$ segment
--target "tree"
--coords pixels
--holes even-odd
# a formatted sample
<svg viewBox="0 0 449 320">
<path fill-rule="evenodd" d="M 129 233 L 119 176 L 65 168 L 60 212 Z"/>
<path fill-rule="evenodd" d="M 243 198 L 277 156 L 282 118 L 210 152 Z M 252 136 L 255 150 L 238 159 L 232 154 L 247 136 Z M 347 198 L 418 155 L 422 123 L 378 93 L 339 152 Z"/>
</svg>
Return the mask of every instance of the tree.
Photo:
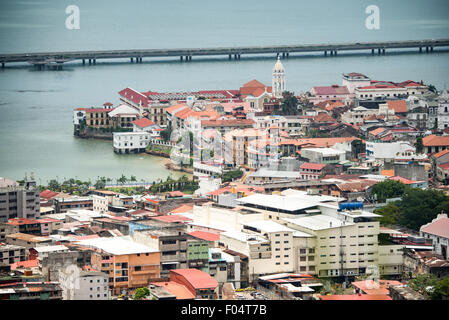
<svg viewBox="0 0 449 320">
<path fill-rule="evenodd" d="M 299 113 L 298 106 L 298 101 L 296 97 L 292 92 L 287 92 L 287 91 L 283 93 L 283 97 L 280 108 L 280 114 L 283 115 L 296 115 Z"/>
<path fill-rule="evenodd" d="M 117 179 L 117 183 L 121 183 L 122 185 L 126 183 L 128 180 L 124 174 L 122 174 L 120 178 Z"/>
<path fill-rule="evenodd" d="M 132 182 L 136 182 L 137 180 L 136 176 L 132 175 L 131 174 L 130 181 Z"/>
<path fill-rule="evenodd" d="M 434 85 L 430 84 L 428 86 L 428 90 L 434 93 L 437 93 L 436 87 Z"/>
<path fill-rule="evenodd" d="M 134 296 L 134 300 L 140 300 L 150 295 L 150 292 L 148 288 L 147 287 L 143 287 L 141 288 L 137 288 L 135 293 Z"/>
<path fill-rule="evenodd" d="M 446 276 L 446 277 L 436 283 L 434 289 L 431 294 L 431 299 L 436 300 L 441 300 L 445 298 L 449 297 L 449 276 Z"/>
<path fill-rule="evenodd" d="M 420 154 L 423 153 L 424 149 L 423 141 L 422 137 L 417 137 L 415 146 L 416 148 L 416 153 Z"/>
<path fill-rule="evenodd" d="M 388 205 L 382 208 L 375 210 L 376 215 L 377 214 L 382 215 L 382 216 L 383 217 L 379 218 L 379 222 L 383 225 L 392 225 L 397 224 L 400 215 L 402 211 L 401 210 L 396 204 L 397 203 L 389 203 Z"/>
<path fill-rule="evenodd" d="M 431 293 L 436 285 L 438 281 L 436 277 L 434 275 L 428 274 L 420 274 L 415 277 L 415 278 L 410 280 L 408 284 L 412 289 L 428 297 Z"/>
<path fill-rule="evenodd" d="M 61 187 L 58 181 L 54 179 L 53 179 L 51 180 L 50 180 L 48 184 L 48 188 L 53 191 L 59 191 Z"/>
<path fill-rule="evenodd" d="M 95 189 L 100 190 L 101 190 L 105 189 L 106 185 L 106 179 L 103 177 L 102 176 L 99 180 L 98 179 L 94 185 Z"/>
<path fill-rule="evenodd" d="M 385 180 L 385 181 L 377 183 L 373 186 L 372 190 L 372 194 L 376 194 L 377 196 L 377 200 L 380 202 L 384 202 L 387 200 L 385 199 L 400 197 L 402 196 L 408 187 L 404 184 L 399 181 L 393 180 Z"/>
</svg>

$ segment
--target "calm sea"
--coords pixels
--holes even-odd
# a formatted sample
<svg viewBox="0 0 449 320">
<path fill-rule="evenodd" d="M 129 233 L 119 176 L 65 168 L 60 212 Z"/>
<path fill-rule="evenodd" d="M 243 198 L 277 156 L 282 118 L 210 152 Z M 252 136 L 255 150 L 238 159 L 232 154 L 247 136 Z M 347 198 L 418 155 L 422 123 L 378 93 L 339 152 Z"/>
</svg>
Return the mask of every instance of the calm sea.
<svg viewBox="0 0 449 320">
<path fill-rule="evenodd" d="M 206 47 L 228 46 L 397 40 L 449 38 L 449 1 L 366 1 L 362 0 L 344 1 L 268 1 L 264 0 L 228 1 L 199 0 L 183 1 L 126 1 L 115 2 L 102 0 L 88 1 L 71 0 L 45 1 L 26 1 L 9 0 L 0 2 L 0 52 L 35 52 L 81 50 Z M 97 106 L 109 101 L 118 104 L 118 91 L 128 86 L 138 90 L 163 91 L 213 89 L 237 89 L 244 83 L 255 78 L 269 85 L 275 57 L 243 57 L 240 61 L 229 60 L 225 57 L 194 59 L 190 62 L 179 63 L 178 59 L 144 59 L 143 64 L 130 64 L 128 60 L 118 61 L 97 61 L 96 66 L 83 66 L 77 63 L 67 63 L 62 71 L 38 71 L 26 65 L 8 66 L 0 72 L 0 175 L 18 180 L 27 172 L 33 171 L 42 184 L 52 178 L 62 179 L 72 177 L 95 180 L 99 176 L 118 178 L 121 174 L 151 181 L 168 176 L 161 159 L 143 155 L 115 155 L 110 141 L 83 140 L 73 137 L 72 112 L 75 107 Z M 433 84 L 439 88 L 449 85 L 449 51 L 437 51 L 431 54 L 424 54 L 396 51 L 383 56 L 349 53 L 326 58 L 321 55 L 293 55 L 283 61 L 286 70 L 287 88 L 297 93 L 309 90 L 312 86 L 341 83 L 341 73 L 360 71 L 374 79 L 400 81 L 411 79 Z M 368 30 L 365 26 L 367 5 L 377 5 L 380 10 L 380 30 Z M 65 26 L 68 5 L 76 5 L 80 11 L 80 30 L 68 30 Z"/>
</svg>

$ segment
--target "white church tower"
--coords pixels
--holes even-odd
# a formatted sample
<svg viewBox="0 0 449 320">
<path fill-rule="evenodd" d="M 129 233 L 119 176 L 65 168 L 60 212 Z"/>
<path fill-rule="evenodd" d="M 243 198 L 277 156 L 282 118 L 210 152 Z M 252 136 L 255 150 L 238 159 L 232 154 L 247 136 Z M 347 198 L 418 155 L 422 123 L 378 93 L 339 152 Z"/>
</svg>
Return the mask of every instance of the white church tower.
<svg viewBox="0 0 449 320">
<path fill-rule="evenodd" d="M 273 69 L 272 84 L 272 89 L 273 97 L 278 98 L 282 98 L 282 93 L 286 90 L 285 85 L 285 70 L 280 60 L 280 56 L 278 59 Z"/>
</svg>

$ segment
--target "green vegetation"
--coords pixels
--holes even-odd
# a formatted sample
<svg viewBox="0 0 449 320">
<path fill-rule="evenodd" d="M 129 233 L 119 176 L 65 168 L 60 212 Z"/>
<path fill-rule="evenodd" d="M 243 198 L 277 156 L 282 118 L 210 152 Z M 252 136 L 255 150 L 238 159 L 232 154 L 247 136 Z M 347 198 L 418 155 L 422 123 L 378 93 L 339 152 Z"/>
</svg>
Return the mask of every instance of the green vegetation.
<svg viewBox="0 0 449 320">
<path fill-rule="evenodd" d="M 57 192 L 61 192 L 73 194 L 77 195 L 81 195 L 87 192 L 92 181 L 83 181 L 73 178 L 65 180 L 60 184 L 56 179 L 52 179 L 49 181 L 47 186 L 39 186 L 39 189 L 42 191 L 46 189 Z"/>
<path fill-rule="evenodd" d="M 154 153 L 159 154 L 163 156 L 169 157 L 171 153 L 171 149 L 173 149 L 169 146 L 157 145 L 151 144 L 145 149 L 150 153 Z"/>
<path fill-rule="evenodd" d="M 154 183 L 149 190 L 154 193 L 158 193 L 176 191 L 180 191 L 184 193 L 193 194 L 194 191 L 198 189 L 198 182 L 193 180 L 189 180 L 187 176 L 183 174 L 183 176 L 176 180 L 174 180 L 171 176 L 167 177 L 166 181 L 162 181 L 158 183 Z"/>
<path fill-rule="evenodd" d="M 449 297 L 449 276 L 447 276 L 441 280 L 437 282 L 431 295 L 431 299 L 435 300 L 439 300 L 446 299 Z"/>
<path fill-rule="evenodd" d="M 299 103 L 295 95 L 291 92 L 287 91 L 283 93 L 283 97 L 280 108 L 279 113 L 281 115 L 295 115 L 299 114 L 298 105 Z"/>
<path fill-rule="evenodd" d="M 383 216 L 378 220 L 383 224 L 397 224 L 418 231 L 421 226 L 430 222 L 442 211 L 447 212 L 449 211 L 449 197 L 443 191 L 430 189 L 424 190 L 417 188 L 412 188 L 406 187 L 404 192 L 402 195 L 402 200 L 391 203 L 382 208 L 375 210 L 375 213 Z M 395 192 L 395 194 L 399 195 L 397 190 L 390 192 Z M 374 185 L 376 186 L 381 183 Z"/>
<path fill-rule="evenodd" d="M 239 169 L 240 170 L 236 170 L 225 172 L 222 176 L 222 180 L 223 184 L 225 182 L 235 181 L 233 180 L 238 179 L 242 177 L 244 173 L 243 171 Z"/>
<path fill-rule="evenodd" d="M 148 288 L 147 287 L 143 287 L 141 288 L 137 288 L 134 295 L 134 300 L 140 300 L 150 295 L 150 292 Z"/>
<path fill-rule="evenodd" d="M 377 201 L 380 202 L 384 202 L 387 200 L 385 199 L 400 197 L 402 196 L 408 187 L 404 184 L 399 181 L 391 180 L 385 180 L 385 181 L 375 184 L 372 189 L 372 194 L 376 194 L 377 196 Z"/>
<path fill-rule="evenodd" d="M 165 142 L 170 141 L 172 132 L 172 126 L 170 121 L 168 125 L 162 132 L 161 130 L 160 135 Z"/>
<path fill-rule="evenodd" d="M 416 148 L 416 153 L 420 154 L 424 152 L 424 148 L 423 141 L 422 137 L 417 137 L 415 146 Z"/>
</svg>

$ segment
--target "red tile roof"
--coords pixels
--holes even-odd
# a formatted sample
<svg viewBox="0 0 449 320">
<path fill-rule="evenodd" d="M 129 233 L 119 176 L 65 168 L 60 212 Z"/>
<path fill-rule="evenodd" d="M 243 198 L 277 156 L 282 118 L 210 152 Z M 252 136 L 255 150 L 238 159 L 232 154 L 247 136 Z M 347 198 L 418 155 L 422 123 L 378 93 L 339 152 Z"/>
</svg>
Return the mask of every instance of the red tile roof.
<svg viewBox="0 0 449 320">
<path fill-rule="evenodd" d="M 440 237 L 449 238 L 449 218 L 441 218 L 437 220 L 426 225 L 421 227 L 421 232 L 429 233 Z"/>
<path fill-rule="evenodd" d="M 57 192 L 46 189 L 47 190 L 42 191 L 40 194 L 40 198 L 49 199 L 53 198 L 54 197 L 60 193 L 58 192 Z"/>
<path fill-rule="evenodd" d="M 154 122 L 147 118 L 140 118 L 142 119 L 134 120 L 132 123 L 141 128 L 144 128 L 150 126 L 155 125 L 155 122 Z"/>
<path fill-rule="evenodd" d="M 163 215 L 165 216 L 161 216 L 151 217 L 151 219 L 171 223 L 186 223 L 192 221 L 192 219 L 190 219 L 184 216 L 180 215 Z"/>
<path fill-rule="evenodd" d="M 314 117 L 314 121 L 317 122 L 329 122 L 333 123 L 338 121 L 334 119 L 334 118 L 325 113 L 321 113 Z"/>
<path fill-rule="evenodd" d="M 444 136 L 430 135 L 425 137 L 422 139 L 424 147 L 439 146 L 449 146 L 449 136 Z"/>
<path fill-rule="evenodd" d="M 217 241 L 220 239 L 220 235 L 213 233 L 201 231 L 194 231 L 187 234 L 197 238 L 208 241 Z"/>
<path fill-rule="evenodd" d="M 405 113 L 408 111 L 407 108 L 406 101 L 404 100 L 389 100 L 388 102 L 387 100 L 388 109 L 390 110 L 394 109 L 395 113 Z"/>
<path fill-rule="evenodd" d="M 38 267 L 38 260 L 36 259 L 32 259 L 34 260 L 27 260 L 14 263 L 10 265 L 11 270 L 15 270 L 18 268 L 24 268 L 28 269 L 29 268 Z"/>
<path fill-rule="evenodd" d="M 193 209 L 193 206 L 187 205 L 182 205 L 174 209 L 169 212 L 171 214 L 184 213 Z"/>
<path fill-rule="evenodd" d="M 346 86 L 333 85 L 331 86 L 314 86 L 313 88 L 314 90 L 316 95 L 345 95 L 349 94 L 349 92 Z"/>
<path fill-rule="evenodd" d="M 326 165 L 327 164 L 310 163 L 305 163 L 300 166 L 300 169 L 317 170 L 319 170 L 323 169 Z"/>
<path fill-rule="evenodd" d="M 148 107 L 149 103 L 149 99 L 143 94 L 130 88 L 125 88 L 119 92 L 119 95 L 131 101 L 137 105 L 141 105 L 144 107 Z"/>
<path fill-rule="evenodd" d="M 175 295 L 177 300 L 191 299 L 195 299 L 197 297 L 192 293 L 183 285 L 173 281 L 167 281 L 165 282 L 152 282 L 151 284 L 156 286 L 165 288 L 168 291 L 174 295 Z"/>
<path fill-rule="evenodd" d="M 170 271 L 170 273 L 174 273 L 179 275 L 183 277 L 187 281 L 196 289 L 214 289 L 218 286 L 218 282 L 212 277 L 207 273 L 197 269 L 175 269 Z"/>
<path fill-rule="evenodd" d="M 359 281 L 353 282 L 351 283 L 353 287 L 360 289 L 363 292 L 367 294 L 379 295 L 388 295 L 389 293 L 388 287 L 392 285 L 402 285 L 402 283 L 398 281 L 390 280 L 380 280 L 376 282 L 372 280 L 361 280 L 363 281 Z"/>
<path fill-rule="evenodd" d="M 111 108 L 85 108 L 84 110 L 87 112 L 91 113 L 94 112 L 109 112 L 115 109 Z"/>
<path fill-rule="evenodd" d="M 432 155 L 434 158 L 438 158 L 448 153 L 449 153 L 449 149 L 445 149 L 441 151 Z"/>
<path fill-rule="evenodd" d="M 41 223 L 39 220 L 23 218 L 13 218 L 8 220 L 7 224 L 14 225 L 35 224 L 37 224 Z"/>
<path fill-rule="evenodd" d="M 392 180 L 399 181 L 404 184 L 409 185 L 414 184 L 418 182 L 420 181 L 417 181 L 411 180 L 398 176 L 392 176 L 394 177 L 390 177 L 389 180 Z"/>
</svg>

